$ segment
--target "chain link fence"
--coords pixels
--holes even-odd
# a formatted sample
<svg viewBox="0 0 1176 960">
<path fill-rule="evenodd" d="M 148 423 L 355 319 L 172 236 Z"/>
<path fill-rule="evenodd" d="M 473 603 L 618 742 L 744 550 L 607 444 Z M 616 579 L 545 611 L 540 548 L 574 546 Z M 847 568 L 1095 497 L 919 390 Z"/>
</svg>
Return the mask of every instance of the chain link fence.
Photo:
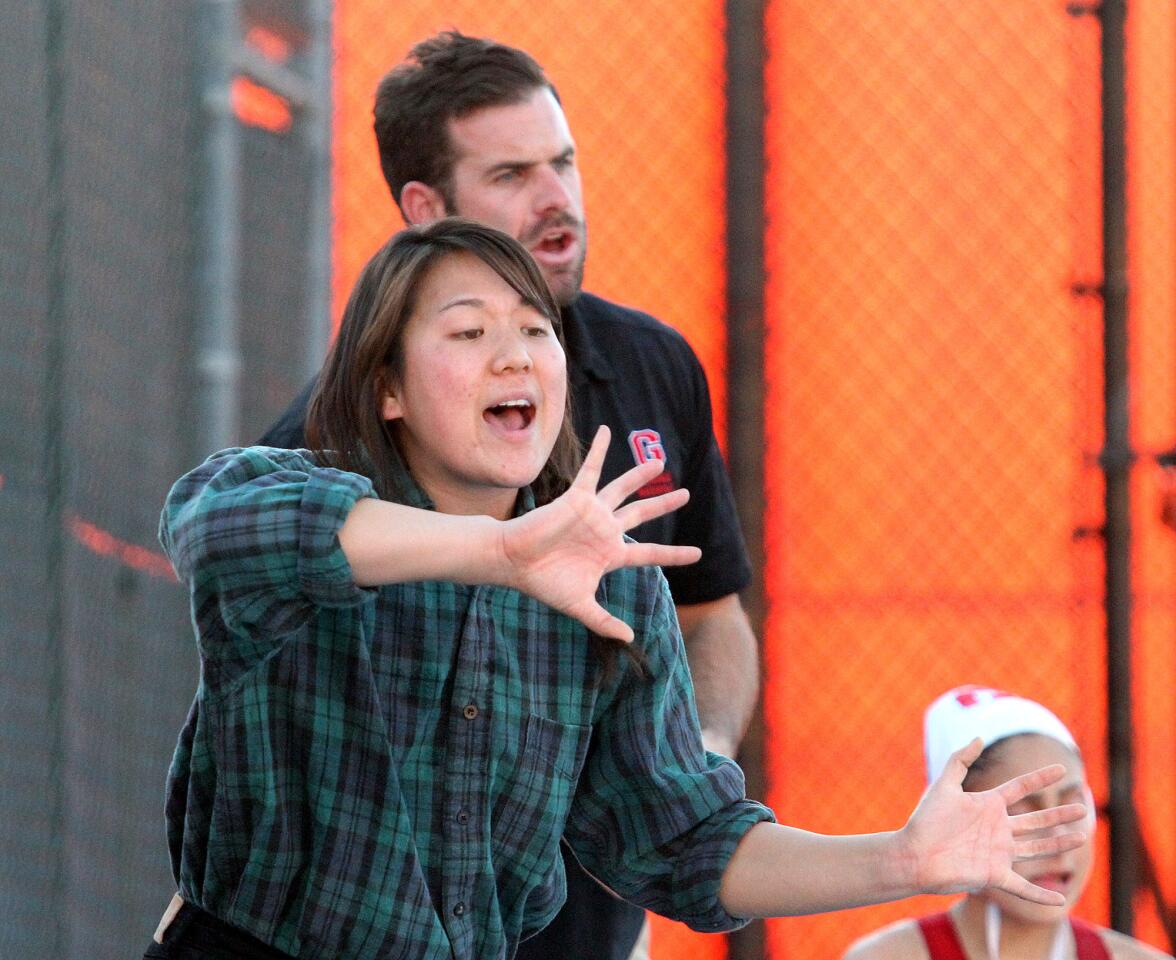
<svg viewBox="0 0 1176 960">
<path fill-rule="evenodd" d="M 726 432 L 725 212 L 743 186 L 725 170 L 725 7 L 717 0 L 619 4 L 447 2 L 343 0 L 334 5 L 332 305 L 312 281 L 329 256 L 312 242 L 325 212 L 319 189 L 325 120 L 308 87 L 325 4 L 252 0 L 238 4 L 236 77 L 222 100 L 201 87 L 207 47 L 196 0 L 176 9 L 135 1 L 99 11 L 76 0 L 42 0 L 0 8 L 0 105 L 15 136 L 0 139 L 0 632 L 7 668 L 0 686 L 0 779 L 13 786 L 0 797 L 0 956 L 116 958 L 141 949 L 171 891 L 161 815 L 164 770 L 197 678 L 185 598 L 154 543 L 156 516 L 167 486 L 205 452 L 207 377 L 223 377 L 237 443 L 254 439 L 303 384 L 362 262 L 400 222 L 380 176 L 369 119 L 375 82 L 418 40 L 449 26 L 514 43 L 536 55 L 560 90 L 579 150 L 591 239 L 586 287 L 659 316 L 687 334 L 709 373 L 721 440 Z M 1108 802 L 1104 571 L 1099 22 L 1083 4 L 1024 2 L 998 5 L 775 1 L 766 5 L 765 565 L 765 796 L 785 822 L 835 833 L 894 827 L 922 788 L 921 710 L 938 692 L 964 681 L 1004 686 L 1049 702 L 1080 738 L 1099 804 Z M 1172 699 L 1176 535 L 1159 525 L 1156 453 L 1176 443 L 1173 223 L 1176 17 L 1166 0 L 1136 0 L 1128 24 L 1133 489 L 1135 766 L 1141 872 L 1135 932 L 1167 946 L 1176 874 L 1176 712 Z M 227 364 L 209 366 L 199 320 L 206 308 L 213 178 L 205 148 L 216 109 L 230 109 L 236 198 L 224 227 L 239 253 L 222 264 L 234 296 Z M 766 957 L 835 958 L 862 932 L 943 905 L 930 900 L 768 924 Z M 652 935 L 654 960 L 719 960 L 729 945 L 659 920 Z M 1110 914 L 1108 830 L 1099 830 L 1097 870 L 1079 912 L 1104 923 Z M 766 955 L 747 938 L 729 949 L 740 960 Z"/>
<path fill-rule="evenodd" d="M 0 86 L 7 135 L 0 139 L 0 368 L 0 632 L 5 666 L 0 695 L 0 957 L 124 957 L 140 954 L 173 890 L 162 819 L 164 776 L 199 674 L 185 596 L 155 542 L 159 511 L 169 485 L 206 453 L 196 399 L 198 279 L 205 264 L 196 237 L 210 186 L 200 147 L 209 111 L 229 99 L 204 98 L 196 81 L 199 31 L 195 3 L 176 8 L 142 1 L 100 6 L 67 0 L 43 0 L 0 8 Z M 242 306 L 237 324 L 240 426 L 231 442 L 249 441 L 282 409 L 306 377 L 304 311 L 310 173 L 298 126 L 278 132 L 236 119 L 238 196 L 242 232 L 233 291 Z"/>
<path fill-rule="evenodd" d="M 1176 357 L 1176 192 L 1172 172 L 1176 167 L 1176 100 L 1171 93 L 1176 87 L 1176 12 L 1170 4 L 1141 0 L 1128 6 L 1127 39 L 1128 260 L 1130 268 L 1130 353 L 1133 399 L 1133 446 L 1140 456 L 1133 480 L 1134 589 L 1133 717 L 1141 882 L 1134 901 L 1137 934 L 1172 951 L 1176 934 L 1176 820 L 1172 800 L 1176 786 L 1176 721 L 1171 682 L 1176 673 L 1176 535 L 1158 522 L 1159 470 L 1152 455 L 1176 445 L 1176 391 L 1173 386 Z"/>
<path fill-rule="evenodd" d="M 1097 799 L 1107 801 L 1102 479 L 1098 459 L 1102 442 L 1099 23 L 1088 9 L 1076 4 L 896 5 L 844 1 L 821 4 L 775 2 L 768 17 L 768 331 L 765 344 L 767 441 L 766 700 L 769 800 L 788 822 L 835 833 L 899 825 L 922 790 L 921 713 L 933 696 L 958 683 L 977 682 L 1020 691 L 1049 703 L 1070 723 L 1083 746 Z M 1170 682 L 1172 547 L 1141 495 L 1136 556 L 1145 586 L 1137 638 L 1136 729 L 1142 838 L 1160 877 L 1171 874 L 1173 735 L 1169 705 L 1150 685 Z M 1171 407 L 1170 205 L 1139 196 L 1140 227 L 1154 228 L 1161 245 L 1150 278 L 1138 277 L 1133 329 L 1140 368 L 1133 409 Z M 770 957 L 838 956 L 857 937 L 892 920 L 943 907 L 932 899 L 768 925 Z M 1096 872 L 1078 912 L 1104 923 L 1108 920 L 1108 849 L 1103 829 Z M 1151 70 L 1170 59 L 1173 35 L 1156 5 L 1137 9 L 1135 29 L 1159 48 Z M 1139 933 L 1156 943 L 1167 942 L 1141 892 Z M 1171 191 L 1166 158 L 1141 190 Z"/>
</svg>

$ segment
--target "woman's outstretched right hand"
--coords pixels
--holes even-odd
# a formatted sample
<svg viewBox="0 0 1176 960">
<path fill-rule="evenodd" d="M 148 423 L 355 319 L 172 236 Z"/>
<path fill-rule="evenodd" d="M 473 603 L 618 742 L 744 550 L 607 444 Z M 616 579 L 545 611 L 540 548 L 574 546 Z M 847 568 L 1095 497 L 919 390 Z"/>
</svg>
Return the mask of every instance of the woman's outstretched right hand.
<svg viewBox="0 0 1176 960">
<path fill-rule="evenodd" d="M 624 533 L 640 524 L 678 509 L 690 499 L 685 489 L 621 505 L 663 470 L 663 463 L 655 460 L 636 466 L 602 488 L 597 489 L 610 437 L 608 427 L 600 426 L 577 477 L 565 493 L 552 502 L 501 525 L 501 550 L 505 585 L 513 587 L 582 622 L 595 633 L 627 642 L 634 638 L 631 627 L 604 609 L 595 599 L 601 576 L 623 566 L 678 565 L 695 563 L 702 555 L 698 547 L 627 542 Z"/>
</svg>

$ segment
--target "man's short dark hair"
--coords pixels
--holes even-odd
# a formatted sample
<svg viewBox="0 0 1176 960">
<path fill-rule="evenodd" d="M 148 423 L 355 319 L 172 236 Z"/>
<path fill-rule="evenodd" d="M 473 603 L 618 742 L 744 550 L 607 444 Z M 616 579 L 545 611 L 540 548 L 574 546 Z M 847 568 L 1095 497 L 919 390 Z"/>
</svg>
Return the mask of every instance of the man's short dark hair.
<svg viewBox="0 0 1176 960">
<path fill-rule="evenodd" d="M 484 108 L 522 103 L 538 89 L 548 88 L 559 99 L 539 64 L 526 52 L 488 39 L 468 37 L 456 31 L 446 31 L 413 46 L 405 60 L 384 76 L 377 87 L 374 110 L 374 124 L 382 173 L 398 206 L 405 183 L 418 180 L 438 190 L 452 213 L 452 169 L 456 158 L 447 131 L 448 121 Z"/>
</svg>

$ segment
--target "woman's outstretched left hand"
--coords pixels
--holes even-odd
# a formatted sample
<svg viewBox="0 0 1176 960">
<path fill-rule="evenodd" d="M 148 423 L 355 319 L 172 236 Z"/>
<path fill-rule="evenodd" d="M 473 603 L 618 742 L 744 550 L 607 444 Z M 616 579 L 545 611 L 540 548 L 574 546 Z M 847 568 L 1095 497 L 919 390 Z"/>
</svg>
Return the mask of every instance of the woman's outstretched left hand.
<svg viewBox="0 0 1176 960">
<path fill-rule="evenodd" d="M 961 786 L 968 769 L 984 748 L 979 738 L 953 754 L 940 778 L 927 791 L 902 832 L 917 890 L 929 893 L 954 893 L 995 887 L 1036 903 L 1062 907 L 1066 901 L 1062 894 L 1035 885 L 1012 869 L 1015 862 L 1057 854 L 1080 846 L 1086 839 L 1083 831 L 1054 829 L 1083 819 L 1087 812 L 1082 804 L 1068 804 L 1017 815 L 1009 815 L 1007 807 L 1059 780 L 1066 772 L 1061 765 L 1048 766 L 1013 779 L 989 791 L 965 793 Z"/>
</svg>

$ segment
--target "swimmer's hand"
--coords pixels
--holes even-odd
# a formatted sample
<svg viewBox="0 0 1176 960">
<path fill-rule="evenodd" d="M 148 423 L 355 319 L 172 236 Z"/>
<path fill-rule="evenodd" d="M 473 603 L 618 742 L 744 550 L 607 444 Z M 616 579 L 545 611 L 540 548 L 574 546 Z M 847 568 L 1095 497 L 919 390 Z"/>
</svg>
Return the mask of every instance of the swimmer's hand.
<svg viewBox="0 0 1176 960">
<path fill-rule="evenodd" d="M 1013 779 L 989 791 L 970 793 L 960 788 L 970 766 L 983 750 L 982 741 L 978 739 L 953 754 L 940 778 L 927 791 L 899 836 L 911 874 L 913 887 L 920 892 L 945 894 L 993 888 L 1003 890 L 1029 901 L 1051 906 L 1064 906 L 1064 895 L 1038 886 L 1012 870 L 1015 862 L 1051 856 L 1079 847 L 1087 838 L 1081 830 L 1057 829 L 1081 820 L 1087 815 L 1083 804 L 1068 804 L 1018 815 L 1010 815 L 1006 808 L 1059 780 L 1066 773 L 1062 765 L 1051 765 Z"/>
<path fill-rule="evenodd" d="M 630 470 L 601 489 L 597 489 L 610 435 L 608 428 L 601 425 L 572 486 L 555 501 L 502 524 L 500 548 L 505 574 L 501 581 L 574 618 L 599 635 L 629 642 L 634 638 L 632 628 L 603 608 L 595 598 L 601 576 L 622 566 L 671 565 L 695 563 L 702 554 L 697 547 L 625 542 L 623 534 L 637 525 L 679 509 L 690 499 L 685 489 L 620 505 L 663 470 L 662 461 L 652 460 Z"/>
</svg>

